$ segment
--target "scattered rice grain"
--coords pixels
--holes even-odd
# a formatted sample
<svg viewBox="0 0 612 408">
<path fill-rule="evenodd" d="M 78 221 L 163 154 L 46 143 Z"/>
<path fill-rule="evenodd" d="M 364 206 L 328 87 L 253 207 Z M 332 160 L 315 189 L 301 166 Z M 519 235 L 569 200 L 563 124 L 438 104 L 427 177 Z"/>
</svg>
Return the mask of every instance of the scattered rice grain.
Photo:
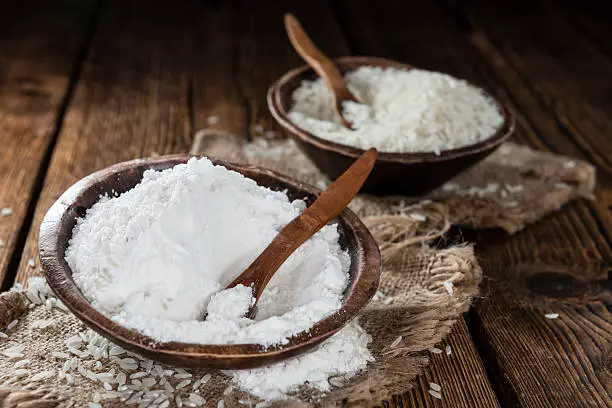
<svg viewBox="0 0 612 408">
<path fill-rule="evenodd" d="M 432 389 L 428 390 L 429 394 L 433 396 L 433 397 L 438 399 L 441 400 L 442 398 L 441 394 L 439 392 L 435 391 Z"/>
<path fill-rule="evenodd" d="M 389 348 L 393 348 L 400 344 L 400 341 L 401 343 L 403 337 L 402 336 L 398 336 L 389 346 Z"/>
<path fill-rule="evenodd" d="M 575 167 L 576 165 L 577 164 L 573 161 L 572 160 L 564 162 L 563 167 L 566 169 L 570 169 Z"/>
<path fill-rule="evenodd" d="M 448 294 L 452 296 L 453 294 L 454 285 L 453 285 L 452 281 L 445 281 L 443 284 L 444 287 Z"/>
<path fill-rule="evenodd" d="M 425 215 L 418 213 L 410 213 L 408 216 L 411 220 L 419 222 L 423 222 L 427 220 L 427 218 Z"/>
<path fill-rule="evenodd" d="M 137 402 L 144 393 L 144 391 L 139 391 L 131 396 L 126 402 L 127 405 Z"/>
<path fill-rule="evenodd" d="M 30 381 L 34 382 L 50 378 L 55 376 L 56 374 L 55 370 L 48 370 L 39 373 L 35 375 L 30 378 Z"/>
<path fill-rule="evenodd" d="M 70 359 L 70 355 L 66 353 L 62 352 L 53 351 L 51 354 L 54 357 L 64 359 Z"/>
<path fill-rule="evenodd" d="M 198 404 L 203 405 L 206 403 L 206 399 L 199 395 L 194 393 L 190 393 L 189 395 L 189 399 L 194 402 Z"/>
<path fill-rule="evenodd" d="M 125 354 L 126 351 L 121 347 L 116 345 L 112 345 L 109 349 L 108 353 L 109 357 L 112 356 L 119 356 L 123 354 Z"/>
<path fill-rule="evenodd" d="M 192 378 L 192 374 L 188 373 L 179 373 L 181 374 L 176 374 L 175 373 L 174 378 L 179 379 L 183 379 Z"/>
<path fill-rule="evenodd" d="M 441 390 L 441 386 L 439 384 L 435 383 L 431 383 L 429 384 L 431 389 L 437 392 L 440 392 Z"/>
<path fill-rule="evenodd" d="M 544 316 L 548 319 L 556 319 L 560 316 L 559 315 L 558 313 L 549 313 Z"/>
<path fill-rule="evenodd" d="M 29 359 L 23 359 L 14 363 L 14 368 L 21 368 L 25 366 L 31 362 L 31 360 Z"/>
<path fill-rule="evenodd" d="M 17 369 L 13 371 L 13 373 L 16 377 L 20 377 L 25 375 L 29 372 L 28 371 L 27 369 L 20 368 L 22 369 Z"/>
<path fill-rule="evenodd" d="M 524 186 L 520 184 L 516 185 L 512 185 L 506 184 L 504 187 L 507 191 L 513 194 L 522 192 L 524 188 Z"/>
<path fill-rule="evenodd" d="M 142 379 L 142 383 L 145 387 L 149 388 L 153 387 L 156 383 L 156 380 L 152 378 L 148 377 L 149 378 L 144 378 Z"/>
<path fill-rule="evenodd" d="M 145 372 L 138 372 L 133 374 L 132 374 L 128 377 L 131 379 L 136 379 L 141 378 L 146 376 L 148 374 Z"/>
<path fill-rule="evenodd" d="M 79 363 L 77 366 L 77 370 L 83 377 L 87 378 L 87 370 Z"/>
</svg>

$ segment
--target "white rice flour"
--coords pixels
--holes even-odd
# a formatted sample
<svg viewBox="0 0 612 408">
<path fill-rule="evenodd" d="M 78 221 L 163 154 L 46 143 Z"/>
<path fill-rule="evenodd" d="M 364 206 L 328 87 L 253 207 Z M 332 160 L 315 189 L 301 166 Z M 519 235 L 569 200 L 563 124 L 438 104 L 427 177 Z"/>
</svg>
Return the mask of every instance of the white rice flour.
<svg viewBox="0 0 612 408">
<path fill-rule="evenodd" d="M 165 171 L 146 171 L 140 184 L 118 197 L 103 197 L 77 223 L 65 255 L 76 283 L 94 307 L 118 323 L 139 331 L 157 340 L 213 344 L 257 343 L 266 346 L 286 343 L 291 336 L 308 329 L 315 323 L 339 308 L 348 282 L 349 255 L 340 248 L 337 225 L 328 225 L 299 248 L 280 268 L 260 298 L 256 317 L 252 320 L 241 316 L 252 300 L 250 288 L 242 286 L 217 294 L 253 261 L 287 223 L 299 215 L 306 205 L 300 200 L 290 202 L 286 194 L 258 186 L 254 181 L 221 166 L 215 166 L 206 158 L 187 162 Z M 370 338 L 355 322 L 311 352 L 277 364 L 259 369 L 230 372 L 238 386 L 264 399 L 275 398 L 306 382 L 322 391 L 329 388 L 328 377 L 351 375 L 364 368 L 372 357 L 367 349 Z M 208 314 L 206 321 L 199 321 L 206 310 Z"/>
<path fill-rule="evenodd" d="M 363 104 L 348 102 L 343 103 L 343 114 L 353 125 L 353 129 L 349 129 L 340 124 L 332 108 L 331 94 L 323 80 L 304 81 L 293 95 L 294 104 L 288 117 L 298 126 L 321 138 L 347 145 L 364 149 L 375 147 L 382 152 L 439 152 L 473 144 L 489 138 L 500 128 L 504 120 L 493 99 L 465 81 L 440 73 L 422 70 L 385 69 L 365 66 L 350 72 L 345 77 L 348 87 Z"/>
</svg>

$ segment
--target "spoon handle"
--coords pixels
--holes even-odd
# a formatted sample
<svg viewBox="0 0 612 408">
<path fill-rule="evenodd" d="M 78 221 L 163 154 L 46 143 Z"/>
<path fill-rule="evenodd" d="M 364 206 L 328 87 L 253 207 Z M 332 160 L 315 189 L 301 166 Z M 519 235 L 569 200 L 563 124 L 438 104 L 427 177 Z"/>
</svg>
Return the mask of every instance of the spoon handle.
<svg viewBox="0 0 612 408">
<path fill-rule="evenodd" d="M 297 52 L 318 75 L 324 79 L 338 100 L 349 100 L 358 102 L 351 92 L 347 88 L 341 72 L 333 61 L 328 57 L 315 45 L 296 18 L 291 14 L 285 14 L 284 20 L 289 39 L 292 45 Z"/>
<path fill-rule="evenodd" d="M 374 166 L 377 156 L 377 150 L 372 148 L 367 151 L 324 191 L 319 196 L 312 205 L 307 208 L 302 214 L 285 226 L 273 240 L 248 268 L 230 284 L 228 289 L 240 284 L 247 286 L 252 284 L 253 294 L 256 303 L 263 290 L 274 274 L 291 254 L 307 240 L 341 213 L 347 206 L 363 185 Z M 254 304 L 250 311 L 254 310 Z"/>
</svg>

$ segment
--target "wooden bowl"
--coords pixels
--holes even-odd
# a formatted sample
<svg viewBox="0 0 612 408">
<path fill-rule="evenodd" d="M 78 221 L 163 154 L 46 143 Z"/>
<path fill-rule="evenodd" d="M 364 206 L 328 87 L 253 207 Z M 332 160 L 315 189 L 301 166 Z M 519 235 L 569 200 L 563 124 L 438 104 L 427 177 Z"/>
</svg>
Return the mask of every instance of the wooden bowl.
<svg viewBox="0 0 612 408">
<path fill-rule="evenodd" d="M 499 111 L 505 118 L 504 123 L 492 137 L 478 143 L 464 147 L 443 151 L 438 155 L 430 152 L 404 153 L 379 152 L 379 157 L 373 170 L 361 191 L 379 195 L 422 195 L 441 185 L 461 172 L 472 166 L 490 154 L 513 133 L 515 124 L 514 116 L 501 104 L 497 103 Z M 296 126 L 287 115 L 293 104 L 292 95 L 304 80 L 316 79 L 316 73 L 308 66 L 303 66 L 286 73 L 269 88 L 267 96 L 268 107 L 273 117 L 293 138 L 302 151 L 309 157 L 320 170 L 333 180 L 345 171 L 353 161 L 364 153 L 362 149 L 341 144 L 320 138 Z M 335 60 L 343 74 L 363 66 L 391 67 L 412 70 L 410 65 L 386 59 L 370 57 L 343 57 Z"/>
<path fill-rule="evenodd" d="M 331 315 L 316 323 L 309 332 L 303 332 L 291 338 L 287 345 L 265 349 L 257 344 L 223 345 L 191 344 L 176 342 L 160 342 L 131 329 L 118 325 L 92 307 L 73 280 L 72 272 L 65 259 L 65 252 L 77 219 L 84 216 L 87 210 L 103 195 L 113 191 L 122 193 L 132 188 L 141 181 L 144 171 L 148 169 L 162 170 L 187 161 L 191 156 L 181 155 L 129 161 L 115 165 L 97 172 L 81 180 L 68 189 L 53 205 L 46 214 L 40 229 L 39 250 L 43 272 L 51 288 L 62 302 L 89 327 L 123 347 L 154 360 L 182 367 L 204 367 L 228 369 L 249 368 L 276 362 L 303 352 L 323 341 L 341 329 L 367 304 L 377 289 L 381 271 L 381 260 L 379 250 L 372 236 L 356 215 L 347 208 L 338 219 L 342 247 L 348 249 L 351 259 L 350 280 L 341 308 Z M 272 171 L 252 166 L 244 166 L 213 160 L 217 164 L 238 172 L 262 185 L 275 190 L 286 190 L 291 199 L 305 199 L 309 205 L 313 202 L 318 191 L 313 187 L 285 177 Z"/>
</svg>

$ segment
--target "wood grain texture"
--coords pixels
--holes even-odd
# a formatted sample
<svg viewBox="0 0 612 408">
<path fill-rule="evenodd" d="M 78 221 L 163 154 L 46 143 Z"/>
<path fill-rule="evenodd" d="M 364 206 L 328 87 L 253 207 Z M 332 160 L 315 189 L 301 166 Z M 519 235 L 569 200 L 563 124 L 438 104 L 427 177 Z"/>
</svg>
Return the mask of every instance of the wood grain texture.
<svg viewBox="0 0 612 408">
<path fill-rule="evenodd" d="M 537 407 L 578 406 L 610 406 L 610 379 L 607 364 L 612 327 L 610 314 L 604 303 L 609 300 L 605 285 L 612 260 L 610 246 L 610 181 L 607 159 L 611 147 L 601 135 L 594 134 L 587 128 L 593 117 L 573 108 L 582 103 L 594 113 L 604 105 L 597 98 L 596 82 L 604 83 L 611 72 L 605 63 L 595 68 L 583 65 L 603 62 L 601 56 L 552 9 L 544 10 L 524 5 L 510 12 L 508 3 L 498 11 L 472 4 L 460 10 L 473 26 L 469 39 L 482 53 L 525 115 L 526 123 L 524 138 L 535 145 L 539 139 L 550 150 L 591 161 L 599 167 L 598 202 L 576 202 L 511 239 L 492 232 L 481 235 L 479 251 L 487 266 L 489 296 L 476 307 L 473 329 L 479 332 L 479 343 L 495 363 L 488 369 L 503 379 L 500 394 L 506 404 Z M 548 320 L 543 315 L 554 312 L 561 314 L 563 320 Z M 490 24 L 503 15 L 506 23 Z M 587 127 L 575 124 L 583 119 Z"/>
<path fill-rule="evenodd" d="M 238 96 L 234 98 L 231 107 L 234 112 L 240 112 L 243 106 L 248 117 L 247 128 L 247 137 L 255 138 L 263 135 L 257 129 L 259 124 L 265 130 L 274 130 L 277 136 L 281 135 L 280 128 L 270 116 L 265 105 L 265 94 L 269 86 L 285 72 L 304 63 L 292 48 L 283 27 L 283 15 L 287 12 L 293 13 L 302 23 L 313 39 L 325 53 L 333 57 L 350 54 L 343 33 L 329 7 L 325 2 L 316 0 L 307 2 L 291 2 L 271 1 L 259 12 L 250 3 L 238 1 L 229 6 L 224 3 L 220 10 L 224 10 L 219 19 L 207 23 L 215 25 L 217 32 L 230 34 L 231 38 L 218 38 L 219 42 L 232 44 L 232 50 L 225 49 L 225 55 L 219 48 L 215 58 L 232 67 Z M 483 407 L 498 406 L 491 386 L 483 374 L 483 368 L 467 331 L 464 330 L 453 336 L 454 341 L 470 346 L 471 352 L 464 354 L 465 361 L 459 370 L 469 379 L 472 372 L 479 382 L 460 382 L 446 392 L 445 397 L 448 401 L 464 401 L 465 396 L 476 399 L 480 398 Z M 194 87 L 194 115 L 196 119 L 196 129 L 206 126 L 204 122 L 211 110 L 196 98 L 198 87 Z M 457 369 L 453 369 L 434 359 L 429 367 L 444 378 L 452 378 Z M 418 387 L 409 394 L 428 396 L 429 383 L 419 380 Z M 225 122 L 221 116 L 217 129 L 238 132 Z M 399 396 L 388 402 L 400 406 L 411 406 Z M 234 85 L 225 82 L 222 89 L 234 93 Z M 430 401 L 431 406 L 435 406 L 436 401 Z M 227 25 L 232 25 L 233 31 L 228 29 Z M 202 58 L 207 59 L 206 54 L 202 52 Z M 240 100 L 245 105 L 237 105 Z"/>
<path fill-rule="evenodd" d="M 605 80 L 612 70 L 612 61 L 590 42 L 563 16 L 553 8 L 529 1 L 505 2 L 499 7 L 487 2 L 476 0 L 461 1 L 461 8 L 474 28 L 483 32 L 511 65 L 520 72 L 523 79 L 534 91 L 538 101 L 554 113 L 553 117 L 567 131 L 576 136 L 573 140 L 581 147 L 588 150 L 592 160 L 600 170 L 608 175 L 612 174 L 612 120 L 605 113 L 611 106 L 609 95 L 612 90 L 612 83 Z"/>
<path fill-rule="evenodd" d="M 536 224 L 523 233 L 511 238 L 502 233 L 483 234 L 479 240 L 478 250 L 484 266 L 488 284 L 484 289 L 488 299 L 480 303 L 470 324 L 482 349 L 494 348 L 494 353 L 486 352 L 484 359 L 490 378 L 495 381 L 497 394 L 504 405 L 515 406 L 603 406 L 610 401 L 606 398 L 601 360 L 605 361 L 606 346 L 609 342 L 609 327 L 600 323 L 611 318 L 598 298 L 611 261 L 610 254 L 608 218 L 601 204 L 578 202 Z M 543 103 L 541 97 L 525 78 L 525 73 L 516 70 L 490 41 L 488 33 L 472 29 L 468 20 L 462 18 L 453 4 L 448 8 L 424 3 L 400 13 L 398 8 L 362 8 L 342 3 L 337 6 L 339 18 L 348 34 L 349 42 L 358 52 L 398 59 L 425 68 L 444 71 L 481 84 L 517 112 L 517 140 L 540 149 L 546 149 L 594 161 L 591 151 L 601 153 L 600 145 L 586 148 L 557 120 L 554 109 Z M 550 305 L 571 315 L 584 324 L 556 326 L 554 336 L 533 327 L 551 327 L 544 314 L 554 311 L 538 303 L 537 298 L 519 287 L 525 283 L 515 280 L 522 265 L 533 265 L 537 261 L 541 271 L 563 271 L 589 289 L 588 303 L 575 306 L 567 299 L 562 306 Z M 571 347 L 554 339 L 559 338 L 582 339 L 584 327 L 590 327 L 590 343 L 586 345 L 574 342 Z M 543 286 L 548 274 L 530 280 L 533 287 Z M 488 24 L 505 25 L 503 15 L 498 15 Z M 583 313 L 592 306 L 598 313 Z M 512 290 L 503 284 L 509 280 Z M 545 357 L 547 365 L 537 361 Z M 517 47 L 530 39 L 522 39 Z M 517 300 L 517 292 L 525 294 Z M 587 277 L 579 275 L 590 271 Z"/>
<path fill-rule="evenodd" d="M 465 321 L 461 319 L 454 326 L 451 333 L 444 343 L 439 345 L 440 349 L 445 351 L 441 354 L 430 354 L 431 362 L 424 374 L 418 377 L 418 387 L 395 399 L 395 407 L 425 407 L 471 408 L 500 407 L 499 403 L 491 388 L 485 369 L 468 331 Z M 428 393 L 431 383 L 435 383 L 441 386 L 442 400 L 436 399 Z M 451 354 L 447 355 L 445 350 L 447 346 L 451 346 Z"/>
<path fill-rule="evenodd" d="M 158 8 L 153 4 L 145 8 L 130 3 L 118 2 L 105 6 L 101 11 L 100 19 L 73 99 L 70 103 L 57 141 L 19 267 L 17 281 L 22 282 L 38 271 L 27 266 L 27 259 L 37 259 L 37 240 L 40 223 L 46 211 L 62 192 L 79 179 L 110 164 L 155 153 L 163 154 L 187 152 L 192 141 L 187 100 L 190 67 L 188 58 L 193 52 L 187 33 L 189 10 L 184 8 Z"/>
<path fill-rule="evenodd" d="M 234 23 L 235 14 L 231 2 L 223 1 L 221 2 L 197 2 L 191 14 L 194 21 L 194 33 L 191 40 L 194 44 L 193 57 L 194 61 L 190 104 L 193 111 L 194 132 L 202 130 L 218 130 L 230 132 L 236 135 L 244 137 L 248 137 L 248 106 L 245 102 L 236 78 L 236 43 Z"/>
<path fill-rule="evenodd" d="M 293 12 L 321 48 L 331 56 L 353 53 L 389 57 L 424 68 L 444 71 L 481 85 L 517 113 L 516 141 L 591 161 L 599 168 L 598 202 L 575 202 L 512 238 L 492 231 L 478 235 L 478 248 L 486 273 L 485 298 L 470 315 L 469 327 L 484 357 L 487 373 L 503 406 L 535 407 L 610 406 L 610 313 L 609 274 L 612 263 L 612 204 L 610 91 L 610 26 L 600 5 L 591 1 L 577 13 L 569 2 L 499 2 L 453 1 L 410 3 L 410 8 L 394 1 L 375 7 L 345 0 L 332 2 L 333 14 L 325 1 L 267 2 L 265 8 L 243 1 L 137 7 L 120 1 L 105 7 L 81 77 L 62 126 L 23 253 L 13 253 L 19 230 L 28 229 L 26 209 L 0 221 L 0 237 L 6 244 L 0 251 L 0 265 L 5 271 L 8 257 L 19 261 L 19 281 L 36 272 L 25 265 L 29 258 L 35 258 L 38 226 L 45 211 L 58 195 L 78 178 L 117 161 L 150 154 L 188 151 L 193 131 L 208 127 L 259 137 L 256 125 L 277 130 L 265 107 L 264 95 L 269 85 L 285 71 L 302 63 L 283 32 L 282 14 Z M 48 4 L 22 21 L 3 8 L 0 22 L 0 204 L 17 208 L 36 194 L 33 178 L 52 142 L 57 113 L 66 92 L 74 57 L 82 37 L 69 35 L 84 22 L 48 11 L 60 6 Z M 457 326 L 450 339 L 455 358 L 457 347 L 466 347 L 456 364 L 436 356 L 416 389 L 388 403 L 397 406 L 498 406 L 496 398 L 464 326 Z M 434 401 L 427 393 L 430 376 L 443 386 L 443 401 Z M 544 313 L 559 312 L 560 319 L 546 320 Z M 210 115 L 219 115 L 219 124 L 208 125 Z M 53 29 L 54 36 L 35 35 Z M 13 157 L 5 161 L 5 146 Z M 10 9 L 24 6 L 13 2 Z M 34 62 L 25 57 L 36 54 Z"/>
<path fill-rule="evenodd" d="M 326 55 L 314 44 L 297 19 L 292 14 L 286 14 L 284 18 L 285 26 L 289 39 L 293 47 L 302 58 L 326 83 L 332 94 L 333 104 L 336 116 L 345 127 L 350 128 L 353 126 L 343 115 L 343 102 L 352 102 L 359 103 L 360 101 L 352 94 L 344 80 L 343 75 L 338 67 L 332 59 Z"/>
<path fill-rule="evenodd" d="M 474 71 L 474 66 L 458 63 L 461 54 L 456 43 L 457 31 L 448 29 L 452 22 L 452 18 L 441 15 L 437 7 L 428 2 L 411 3 L 409 9 L 399 13 L 400 7 L 370 7 L 360 2 L 334 1 L 332 5 L 351 54 L 390 58 L 422 68 L 450 71 L 455 75 L 469 79 L 488 90 L 493 91 Z M 454 386 L 445 388 L 442 402 L 436 400 L 429 395 L 429 374 L 419 377 L 418 386 L 402 396 L 397 396 L 390 402 L 391 406 L 411 407 L 418 406 L 481 407 L 498 406 L 497 398 L 490 382 L 485 374 L 482 363 L 465 328 L 465 324 L 458 323 L 450 338 L 452 348 L 461 348 L 462 361 L 459 368 L 440 358 L 433 358 L 428 369 L 428 373 L 435 373 L 436 379 L 448 379 Z M 456 375 L 463 379 L 453 379 Z"/>
<path fill-rule="evenodd" d="M 473 330 L 478 332 L 475 337 L 492 363 L 487 369 L 504 377 L 505 403 L 527 407 L 599 407 L 610 406 L 609 347 L 612 341 L 612 315 L 605 305 L 606 283 L 612 261 L 608 250 L 599 253 L 593 242 L 587 242 L 589 235 L 581 221 L 574 218 L 571 209 L 566 209 L 553 216 L 560 222 L 552 222 L 548 219 L 509 239 L 494 232 L 483 233 L 479 238 L 478 253 L 484 261 L 487 275 L 486 296 L 475 308 Z M 560 317 L 554 320 L 544 318 L 547 313 L 558 313 Z"/>
<path fill-rule="evenodd" d="M 578 2 L 570 0 L 555 1 L 547 0 L 541 0 L 546 7 L 552 7 L 554 3 L 555 11 L 564 14 L 571 23 L 596 47 L 597 47 L 610 58 L 612 57 L 612 45 L 609 41 L 612 34 L 612 29 L 609 18 L 610 14 L 607 2 L 600 0 L 585 0 Z"/>
<path fill-rule="evenodd" d="M 47 2 L 34 2 L 27 5 L 22 2 L 13 2 L 3 6 L 0 15 L 0 208 L 12 208 L 14 214 L 4 217 L 0 216 L 0 239 L 3 243 L 0 253 L 0 282 L 13 279 L 23 242 L 29 226 L 29 212 L 38 194 L 39 185 L 47 164 L 49 151 L 53 144 L 64 100 L 67 96 L 69 79 L 78 64 L 78 55 L 85 39 L 92 6 L 91 2 L 83 2 L 79 7 L 71 8 L 69 2 L 59 1 L 52 4 Z M 11 284 L 7 281 L 4 288 Z"/>
<path fill-rule="evenodd" d="M 256 8 L 252 2 L 243 0 L 234 2 L 235 51 L 236 61 L 236 79 L 248 111 L 249 119 L 248 132 L 254 138 L 262 134 L 257 129 L 261 126 L 264 130 L 273 131 L 276 137 L 282 136 L 282 130 L 269 115 L 265 100 L 266 92 L 273 82 L 288 70 L 304 64 L 301 58 L 291 46 L 283 25 L 283 15 L 289 11 L 300 21 L 315 43 L 328 55 L 332 57 L 348 53 L 340 30 L 325 0 L 299 1 L 290 2 L 279 0 L 267 1 L 265 7 Z"/>
</svg>

